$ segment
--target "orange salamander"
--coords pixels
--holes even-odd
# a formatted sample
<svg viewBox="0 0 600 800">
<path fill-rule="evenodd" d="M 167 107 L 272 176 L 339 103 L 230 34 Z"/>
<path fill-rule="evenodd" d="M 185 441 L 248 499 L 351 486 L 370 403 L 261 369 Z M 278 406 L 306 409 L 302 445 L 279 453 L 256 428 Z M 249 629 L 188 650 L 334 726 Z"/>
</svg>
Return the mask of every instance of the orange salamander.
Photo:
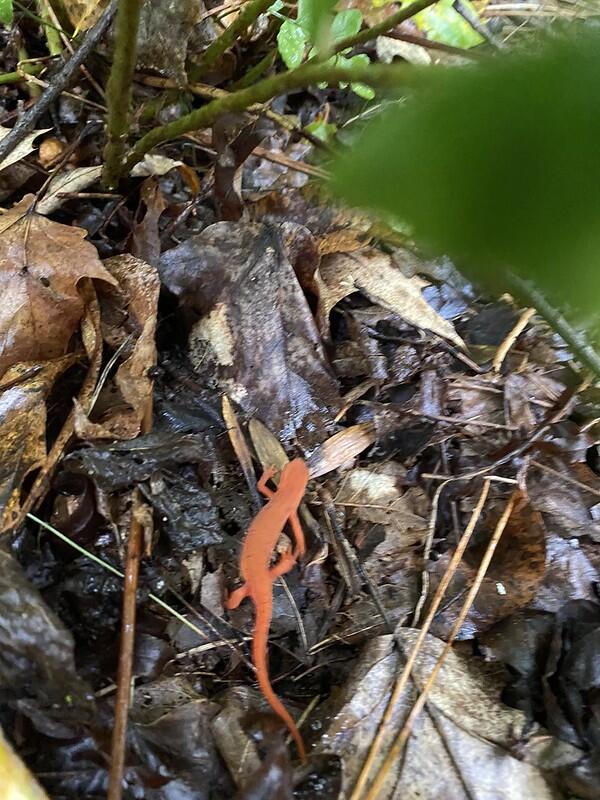
<svg viewBox="0 0 600 800">
<path fill-rule="evenodd" d="M 260 492 L 269 499 L 251 523 L 243 544 L 240 561 L 240 570 L 245 584 L 231 593 L 225 604 L 227 609 L 235 609 L 245 597 L 250 597 L 255 607 L 255 623 L 253 635 L 252 656 L 260 689 L 273 710 L 285 723 L 296 743 L 300 757 L 305 761 L 306 753 L 302 738 L 293 719 L 272 688 L 268 671 L 268 638 L 273 606 L 272 595 L 273 582 L 291 569 L 305 551 L 304 535 L 296 512 L 305 493 L 309 475 L 307 465 L 300 457 L 288 463 L 283 469 L 277 491 L 270 490 L 266 485 L 276 472 L 274 468 L 266 470 L 257 485 Z M 275 564 L 271 566 L 272 555 L 284 526 L 289 521 L 295 540 L 295 547 L 284 552 Z"/>
</svg>

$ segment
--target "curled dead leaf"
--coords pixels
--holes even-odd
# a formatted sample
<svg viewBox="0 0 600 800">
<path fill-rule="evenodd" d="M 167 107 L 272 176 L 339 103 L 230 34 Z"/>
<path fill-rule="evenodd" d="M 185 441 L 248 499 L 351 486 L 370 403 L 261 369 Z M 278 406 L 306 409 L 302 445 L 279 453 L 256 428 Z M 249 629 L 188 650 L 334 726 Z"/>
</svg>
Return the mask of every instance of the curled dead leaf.
<svg viewBox="0 0 600 800">
<path fill-rule="evenodd" d="M 440 316 L 423 298 L 422 291 L 428 284 L 416 276 L 407 278 L 397 266 L 393 257 L 372 248 L 366 248 L 359 251 L 335 254 L 324 257 L 316 274 L 316 278 L 319 289 L 319 306 L 318 319 L 320 329 L 325 336 L 329 331 L 329 315 L 334 306 L 344 298 L 357 291 L 362 293 L 373 302 L 397 314 L 404 320 L 415 327 L 429 330 L 461 347 L 464 343 L 452 324 Z"/>
<path fill-rule="evenodd" d="M 109 284 L 115 284 L 115 280 L 102 265 L 94 247 L 85 240 L 86 232 L 82 229 L 63 225 L 49 220 L 32 210 L 33 197 L 29 195 L 18 204 L 0 216 L 0 288 L 3 300 L 0 310 L 0 375 L 11 365 L 26 361 L 41 361 L 62 356 L 66 351 L 70 340 L 80 321 L 85 306 L 76 285 L 85 277 L 100 279 Z"/>
</svg>

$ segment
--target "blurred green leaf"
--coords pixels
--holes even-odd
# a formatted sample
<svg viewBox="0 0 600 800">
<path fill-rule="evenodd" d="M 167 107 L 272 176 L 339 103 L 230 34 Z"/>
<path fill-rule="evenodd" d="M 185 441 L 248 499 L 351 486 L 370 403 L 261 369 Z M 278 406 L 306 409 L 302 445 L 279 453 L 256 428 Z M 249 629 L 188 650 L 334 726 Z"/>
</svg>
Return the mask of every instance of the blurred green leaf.
<svg viewBox="0 0 600 800">
<path fill-rule="evenodd" d="M 357 9 L 349 9 L 338 12 L 333 19 L 331 26 L 331 37 L 334 42 L 340 41 L 346 37 L 354 35 L 360 31 L 362 24 L 362 13 Z"/>
<path fill-rule="evenodd" d="M 482 43 L 483 39 L 453 7 L 453 0 L 438 0 L 438 2 L 415 15 L 414 19 L 417 25 L 431 40 L 456 47 L 466 49 Z M 469 0 L 463 0 L 464 4 L 476 15 L 476 11 Z"/>
<path fill-rule="evenodd" d="M 434 253 L 446 253 L 471 275 L 504 291 L 506 268 L 533 280 L 553 301 L 576 308 L 578 317 L 597 315 L 600 302 L 600 115 L 596 99 L 600 82 L 600 33 L 578 29 L 576 38 L 556 38 L 507 55 L 493 56 L 489 61 L 459 68 L 429 67 L 417 92 L 402 104 L 392 104 L 365 129 L 354 145 L 333 164 L 334 187 L 349 203 L 394 215 L 412 226 L 417 241 Z"/>
<path fill-rule="evenodd" d="M 0 0 L 0 23 L 6 26 L 11 26 L 13 19 L 13 0 Z"/>
<path fill-rule="evenodd" d="M 297 20 L 306 34 L 310 42 L 320 51 L 326 44 L 329 40 L 331 23 L 333 19 L 333 11 L 338 0 L 298 0 L 297 15 Z"/>
<path fill-rule="evenodd" d="M 332 140 L 337 132 L 337 125 L 327 122 L 322 118 L 313 121 L 304 127 L 306 131 L 322 141 L 328 142 Z"/>
<path fill-rule="evenodd" d="M 299 24 L 291 20 L 286 20 L 281 26 L 278 32 L 277 41 L 279 52 L 285 64 L 289 69 L 293 69 L 299 66 L 303 60 L 306 43 L 306 39 L 305 34 Z"/>
</svg>

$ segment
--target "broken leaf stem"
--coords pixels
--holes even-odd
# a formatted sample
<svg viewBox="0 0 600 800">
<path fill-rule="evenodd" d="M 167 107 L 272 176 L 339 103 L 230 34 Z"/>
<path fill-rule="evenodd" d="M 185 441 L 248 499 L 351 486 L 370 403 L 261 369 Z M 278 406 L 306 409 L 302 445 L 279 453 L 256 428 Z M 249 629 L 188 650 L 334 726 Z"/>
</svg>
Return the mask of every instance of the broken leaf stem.
<svg viewBox="0 0 600 800">
<path fill-rule="evenodd" d="M 133 77 L 135 69 L 137 50 L 137 37 L 140 16 L 143 0 L 120 0 L 116 17 L 115 46 L 112 66 L 106 92 L 106 100 L 108 109 L 107 118 L 107 140 L 104 152 L 105 160 L 103 183 L 108 188 L 113 188 L 118 179 L 128 131 Z"/>
</svg>

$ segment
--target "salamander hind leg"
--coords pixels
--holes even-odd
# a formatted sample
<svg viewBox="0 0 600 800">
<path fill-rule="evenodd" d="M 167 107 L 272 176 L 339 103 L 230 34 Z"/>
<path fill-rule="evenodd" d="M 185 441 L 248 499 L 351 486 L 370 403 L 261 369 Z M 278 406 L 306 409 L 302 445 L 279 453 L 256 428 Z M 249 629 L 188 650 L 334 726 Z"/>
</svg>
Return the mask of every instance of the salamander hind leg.
<svg viewBox="0 0 600 800">
<path fill-rule="evenodd" d="M 231 593 L 229 595 L 224 604 L 226 609 L 231 610 L 237 608 L 240 604 L 248 595 L 248 591 L 247 584 L 245 584 L 239 588 Z"/>
<path fill-rule="evenodd" d="M 274 580 L 290 571 L 296 565 L 296 558 L 292 550 L 288 550 L 281 554 L 279 559 L 275 565 L 269 569 L 269 577 L 272 582 Z"/>
</svg>

